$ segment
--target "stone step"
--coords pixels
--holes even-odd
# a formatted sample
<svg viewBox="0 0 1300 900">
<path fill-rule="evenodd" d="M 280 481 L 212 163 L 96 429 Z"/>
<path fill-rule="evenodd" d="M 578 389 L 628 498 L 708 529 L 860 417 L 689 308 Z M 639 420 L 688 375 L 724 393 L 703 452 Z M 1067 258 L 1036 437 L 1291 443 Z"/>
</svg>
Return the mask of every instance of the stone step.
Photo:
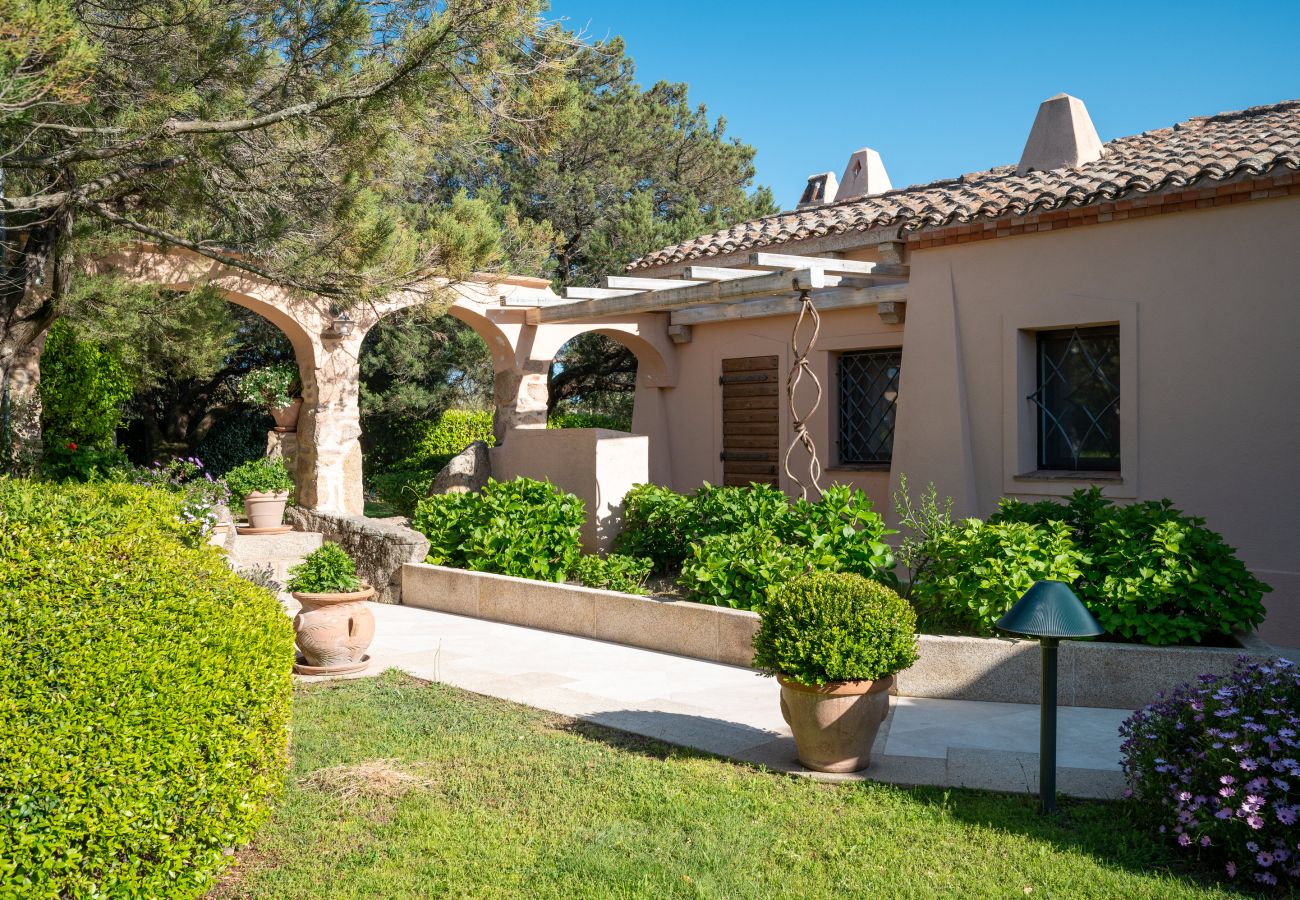
<svg viewBox="0 0 1300 900">
<path fill-rule="evenodd" d="M 273 578 L 282 583 L 288 579 L 288 570 L 303 561 L 308 554 L 323 545 L 323 535 L 319 532 L 294 531 L 276 535 L 235 535 L 228 547 L 228 561 L 234 569 L 270 567 Z"/>
<path fill-rule="evenodd" d="M 324 537 L 318 532 L 291 531 L 282 534 L 268 535 L 235 535 L 230 549 L 231 555 L 240 559 L 300 559 L 322 546 Z"/>
</svg>

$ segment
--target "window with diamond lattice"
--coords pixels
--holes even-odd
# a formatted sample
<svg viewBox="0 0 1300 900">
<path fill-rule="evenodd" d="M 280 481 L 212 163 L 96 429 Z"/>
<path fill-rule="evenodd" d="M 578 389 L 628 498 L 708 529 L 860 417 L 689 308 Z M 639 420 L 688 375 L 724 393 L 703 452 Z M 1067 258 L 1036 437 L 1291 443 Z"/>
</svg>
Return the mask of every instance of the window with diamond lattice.
<svg viewBox="0 0 1300 900">
<path fill-rule="evenodd" d="M 901 350 L 847 352 L 838 357 L 839 462 L 843 464 L 886 464 L 891 462 L 899 375 L 901 363 Z"/>
<path fill-rule="evenodd" d="M 1038 408 L 1038 467 L 1045 470 L 1118 470 L 1120 466 L 1120 346 L 1118 326 L 1107 326 L 1037 332 L 1037 389 L 1029 398 Z"/>
</svg>

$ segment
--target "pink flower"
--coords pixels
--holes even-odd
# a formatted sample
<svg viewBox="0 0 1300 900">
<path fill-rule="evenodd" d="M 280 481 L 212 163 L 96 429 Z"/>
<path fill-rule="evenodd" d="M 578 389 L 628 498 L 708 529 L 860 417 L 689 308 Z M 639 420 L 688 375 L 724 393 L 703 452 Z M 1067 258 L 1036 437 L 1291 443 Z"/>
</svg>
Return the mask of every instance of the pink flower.
<svg viewBox="0 0 1300 900">
<path fill-rule="evenodd" d="M 1235 863 L 1229 860 L 1225 867 L 1227 875 L 1231 878 L 1235 878 L 1237 871 L 1237 867 Z"/>
</svg>

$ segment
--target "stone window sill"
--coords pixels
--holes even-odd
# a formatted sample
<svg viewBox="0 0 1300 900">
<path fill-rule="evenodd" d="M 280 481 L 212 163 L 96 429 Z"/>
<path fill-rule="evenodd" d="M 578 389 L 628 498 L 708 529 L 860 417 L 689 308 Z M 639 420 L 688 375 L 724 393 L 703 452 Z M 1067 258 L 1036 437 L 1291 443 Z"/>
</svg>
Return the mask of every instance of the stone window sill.
<svg viewBox="0 0 1300 900">
<path fill-rule="evenodd" d="M 1055 482 L 1073 482 L 1111 484 L 1123 484 L 1122 474 L 1111 471 L 1094 471 L 1054 470 L 1036 470 L 1030 472 L 1014 475 L 1013 480 L 1020 482 L 1048 481 Z"/>
<path fill-rule="evenodd" d="M 891 471 L 891 463 L 858 464 L 842 463 L 828 467 L 825 472 L 887 472 Z"/>
</svg>

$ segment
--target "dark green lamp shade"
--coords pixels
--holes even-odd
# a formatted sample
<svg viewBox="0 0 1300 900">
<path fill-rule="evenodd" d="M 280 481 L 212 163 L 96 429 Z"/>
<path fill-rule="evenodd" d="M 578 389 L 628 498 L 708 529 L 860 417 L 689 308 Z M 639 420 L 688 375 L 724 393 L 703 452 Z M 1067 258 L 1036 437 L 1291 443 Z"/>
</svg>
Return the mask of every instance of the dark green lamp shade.
<svg viewBox="0 0 1300 900">
<path fill-rule="evenodd" d="M 996 624 L 998 628 L 1008 632 L 1036 637 L 1065 638 L 1095 637 L 1104 634 L 1104 630 L 1066 583 L 1057 581 L 1037 581 Z"/>
</svg>

